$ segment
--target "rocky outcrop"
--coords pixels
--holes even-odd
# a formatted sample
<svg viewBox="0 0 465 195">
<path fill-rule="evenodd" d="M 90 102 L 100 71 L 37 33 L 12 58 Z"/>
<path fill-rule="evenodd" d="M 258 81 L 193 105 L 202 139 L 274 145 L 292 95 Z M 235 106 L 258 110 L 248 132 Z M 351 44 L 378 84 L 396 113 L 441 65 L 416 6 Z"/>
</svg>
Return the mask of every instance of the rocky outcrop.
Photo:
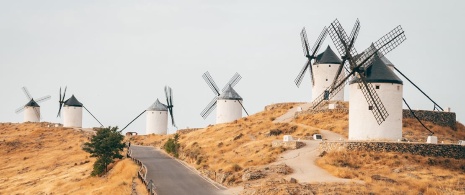
<svg viewBox="0 0 465 195">
<path fill-rule="evenodd" d="M 283 147 L 287 149 L 298 149 L 306 145 L 305 144 L 305 143 L 298 141 L 287 141 L 285 142 L 281 140 L 275 140 L 273 141 L 272 142 L 272 147 Z"/>
</svg>

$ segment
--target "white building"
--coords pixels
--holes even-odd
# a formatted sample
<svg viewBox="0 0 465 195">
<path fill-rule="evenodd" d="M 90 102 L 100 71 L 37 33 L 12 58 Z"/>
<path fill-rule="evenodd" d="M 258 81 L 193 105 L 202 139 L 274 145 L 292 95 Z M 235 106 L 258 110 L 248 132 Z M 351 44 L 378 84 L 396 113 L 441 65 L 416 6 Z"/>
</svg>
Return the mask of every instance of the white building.
<svg viewBox="0 0 465 195">
<path fill-rule="evenodd" d="M 386 65 L 387 59 L 381 59 L 376 55 L 372 64 L 366 71 L 366 81 L 372 84 L 389 115 L 384 122 L 379 125 L 373 115 L 372 111 L 373 107 L 369 107 L 367 102 L 359 86 L 360 79 L 356 77 L 349 84 L 350 91 L 349 106 L 349 140 L 388 140 L 395 141 L 402 138 L 402 109 L 403 83 L 401 79 Z"/>
<path fill-rule="evenodd" d="M 24 122 L 40 122 L 40 106 L 33 100 L 35 99 L 31 99 L 24 107 Z"/>
<path fill-rule="evenodd" d="M 233 121 L 241 118 L 242 116 L 242 107 L 241 105 L 243 100 L 235 90 L 230 86 L 228 86 L 228 87 L 223 93 L 218 96 L 217 103 L 216 124 L 232 122 Z"/>
<path fill-rule="evenodd" d="M 327 89 L 333 82 L 338 69 L 341 63 L 341 61 L 338 56 L 334 53 L 332 49 L 328 46 L 325 51 L 321 53 L 317 56 L 313 65 L 312 66 L 313 75 L 314 81 L 313 79 L 312 96 L 312 101 L 314 101 L 320 94 L 324 93 Z M 344 90 L 341 90 L 336 96 L 331 99 L 337 101 L 344 101 Z M 344 69 L 341 73 L 344 74 Z"/>
<path fill-rule="evenodd" d="M 64 118 L 63 126 L 66 127 L 72 127 L 81 128 L 82 126 L 82 110 L 83 104 L 76 99 L 74 95 L 72 95 L 69 99 L 64 102 L 63 111 L 63 120 Z"/>
<path fill-rule="evenodd" d="M 156 134 L 163 135 L 167 134 L 168 124 L 168 107 L 164 104 L 163 104 L 157 99 L 146 111 L 146 134 Z"/>
</svg>

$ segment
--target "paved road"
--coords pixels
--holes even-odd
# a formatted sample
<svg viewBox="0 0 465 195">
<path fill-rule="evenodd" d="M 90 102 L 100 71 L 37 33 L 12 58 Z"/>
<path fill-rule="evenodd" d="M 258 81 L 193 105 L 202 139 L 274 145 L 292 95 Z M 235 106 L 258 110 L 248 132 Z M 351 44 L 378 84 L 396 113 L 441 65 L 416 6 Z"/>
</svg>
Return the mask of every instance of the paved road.
<svg viewBox="0 0 465 195">
<path fill-rule="evenodd" d="M 132 152 L 132 156 L 145 164 L 148 170 L 147 177 L 147 181 L 153 180 L 156 187 L 156 193 L 159 195 L 209 195 L 224 194 L 226 193 L 225 188 L 220 186 L 217 184 L 208 182 L 207 180 L 199 175 L 176 160 L 166 155 L 152 147 L 138 146 L 131 146 Z"/>
</svg>

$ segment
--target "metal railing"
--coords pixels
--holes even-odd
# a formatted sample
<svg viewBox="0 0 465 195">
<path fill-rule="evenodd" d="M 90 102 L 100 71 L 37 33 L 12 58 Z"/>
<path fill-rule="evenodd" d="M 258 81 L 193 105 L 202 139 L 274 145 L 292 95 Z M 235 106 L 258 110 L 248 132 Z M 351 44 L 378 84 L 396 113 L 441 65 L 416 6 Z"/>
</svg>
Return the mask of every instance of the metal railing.
<svg viewBox="0 0 465 195">
<path fill-rule="evenodd" d="M 148 191 L 149 195 L 157 195 L 155 190 L 155 186 L 152 180 L 147 181 L 147 178 L 146 178 L 148 170 L 146 166 L 139 160 L 133 157 L 132 156 L 132 150 L 128 149 L 127 157 L 132 159 L 134 162 L 140 166 L 140 168 L 138 172 L 138 177 L 141 181 L 146 187 L 147 191 Z"/>
</svg>

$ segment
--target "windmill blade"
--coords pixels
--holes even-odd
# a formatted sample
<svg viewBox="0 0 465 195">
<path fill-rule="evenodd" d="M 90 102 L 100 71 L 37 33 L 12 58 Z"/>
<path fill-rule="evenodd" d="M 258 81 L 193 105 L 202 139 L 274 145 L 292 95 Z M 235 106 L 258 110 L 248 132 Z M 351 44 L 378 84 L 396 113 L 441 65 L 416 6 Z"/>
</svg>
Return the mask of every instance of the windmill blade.
<svg viewBox="0 0 465 195">
<path fill-rule="evenodd" d="M 365 50 L 361 56 L 361 57 L 356 60 L 356 63 L 359 64 L 365 61 L 363 66 L 365 69 L 371 65 L 371 62 L 375 59 L 371 58 L 371 57 L 376 54 L 381 58 L 382 57 L 391 51 L 405 41 L 406 39 L 405 33 L 400 25 L 399 25 L 388 33 L 382 37 L 372 45 Z"/>
<path fill-rule="evenodd" d="M 351 35 L 348 39 L 351 42 L 348 44 L 344 43 L 345 41 L 344 42 L 345 36 L 346 38 L 345 32 L 342 28 L 340 24 L 336 18 L 335 25 L 332 25 L 333 29 L 332 33 L 330 36 L 332 37 L 333 41 L 337 41 L 338 44 L 344 48 L 343 54 L 341 54 L 342 58 L 342 61 L 336 73 L 332 83 L 331 88 L 335 88 L 334 87 L 338 81 L 339 77 L 342 77 L 341 73 L 343 68 L 346 70 L 346 73 L 351 73 L 349 72 L 350 64 L 347 60 L 349 55 L 350 57 L 351 55 L 348 51 L 352 51 L 354 55 L 355 53 L 356 55 L 356 49 L 352 50 L 352 48 L 354 48 L 354 43 L 358 35 L 358 34 L 360 27 L 360 23 L 358 19 L 357 19 L 355 24 L 352 30 Z M 336 28 L 342 29 L 342 30 L 337 31 L 333 30 Z M 336 93 L 336 94 L 331 93 L 334 97 L 340 90 L 340 88 Z"/>
<path fill-rule="evenodd" d="M 211 76 L 208 71 L 206 72 L 202 75 L 202 76 L 209 87 L 211 88 L 215 95 L 219 96 L 220 94 L 219 89 L 216 84 L 213 80 Z"/>
<path fill-rule="evenodd" d="M 169 108 L 169 112 L 171 117 L 172 122 L 172 126 L 176 127 L 177 129 L 177 127 L 174 120 L 173 109 L 171 108 Z"/>
<path fill-rule="evenodd" d="M 354 42 L 355 42 L 358 36 L 358 35 L 360 28 L 360 24 L 359 19 L 357 19 L 352 30 L 351 34 L 349 38 L 350 41 L 351 39 L 351 44 L 348 45 L 351 47 L 352 47 Z"/>
<path fill-rule="evenodd" d="M 19 107 L 19 108 L 15 110 L 16 115 L 17 114 L 23 111 L 24 111 L 25 107 L 26 106 L 23 106 Z"/>
<path fill-rule="evenodd" d="M 300 34 L 301 38 L 301 40 L 304 56 L 306 56 L 306 57 L 310 56 L 309 47 L 306 31 L 304 26 Z"/>
<path fill-rule="evenodd" d="M 214 109 L 215 108 L 216 108 L 217 101 L 217 97 L 214 97 L 212 100 L 205 108 L 201 113 L 200 115 L 205 119 Z"/>
<path fill-rule="evenodd" d="M 169 86 L 165 86 L 164 90 L 165 92 L 166 101 L 169 108 L 172 104 L 172 100 L 171 102 L 172 98 L 171 100 L 172 93 L 172 90 Z"/>
<path fill-rule="evenodd" d="M 312 49 L 313 52 L 312 53 L 311 58 L 315 58 L 317 56 L 315 56 L 318 51 L 320 48 L 322 43 L 325 39 L 327 35 L 328 32 L 326 27 L 324 27 L 317 40 L 315 43 L 315 44 Z"/>
<path fill-rule="evenodd" d="M 358 84 L 367 101 L 368 105 L 372 112 L 376 120 L 379 125 L 383 123 L 389 115 L 387 111 L 377 93 L 375 89 L 371 83 L 367 83 L 365 78 L 363 74 L 359 74 L 360 78 L 362 82 L 358 82 Z"/>
<path fill-rule="evenodd" d="M 47 96 L 46 96 L 39 98 L 36 100 L 34 101 L 37 103 L 39 103 L 50 99 L 52 97 L 49 95 Z"/>
<path fill-rule="evenodd" d="M 32 97 L 29 92 L 28 89 L 24 86 L 23 85 L 22 89 L 24 93 L 28 99 L 29 101 L 30 99 L 31 101 Z"/>
<path fill-rule="evenodd" d="M 65 88 L 62 99 L 62 101 L 63 103 L 66 96 L 67 85 L 66 87 L 65 85 Z"/>
<path fill-rule="evenodd" d="M 171 117 L 172 125 L 177 128 L 174 121 L 173 108 L 174 107 L 173 102 L 173 95 L 172 90 L 169 86 L 165 86 L 165 94 L 167 102 L 169 112 Z"/>
<path fill-rule="evenodd" d="M 101 126 L 102 127 L 103 127 L 102 123 L 88 110 L 84 105 L 83 108 L 98 122 Z"/>
<path fill-rule="evenodd" d="M 57 117 L 60 117 L 62 105 L 62 99 L 61 88 L 60 86 L 59 93 L 59 110 L 57 114 Z"/>
<path fill-rule="evenodd" d="M 348 43 L 350 43 L 351 42 L 345 31 L 342 26 L 337 19 L 333 21 L 328 29 L 328 32 L 337 50 L 342 57 L 356 56 L 357 52 L 353 46 L 353 43 L 349 49 L 349 47 Z M 355 41 L 356 36 L 355 36 L 351 38 Z M 346 52 L 346 48 L 350 51 L 351 52 Z M 358 30 L 353 29 L 357 32 Z M 347 54 L 350 53 L 350 55 Z M 346 46 L 343 45 L 345 44 Z"/>
<path fill-rule="evenodd" d="M 119 131 L 120 132 L 121 132 L 125 129 L 138 118 L 143 114 L 145 113 L 145 110 L 142 112 L 135 118 L 130 122 L 129 121 L 129 125 L 128 123 L 124 128 Z"/>
<path fill-rule="evenodd" d="M 40 122 L 41 118 L 41 116 L 37 108 L 35 107 L 33 107 L 33 109 L 36 115 L 39 122 Z"/>
<path fill-rule="evenodd" d="M 234 87 L 241 79 L 242 78 L 241 75 L 240 75 L 236 72 L 234 76 L 233 74 L 233 76 L 224 87 L 222 90 L 223 93 L 226 90 L 230 84 L 231 87 Z"/>
<path fill-rule="evenodd" d="M 307 60 L 307 61 L 299 73 L 294 81 L 297 87 L 300 87 L 300 85 L 303 79 L 304 75 L 305 72 L 307 68 L 308 68 L 312 69 L 311 68 L 310 60 Z M 312 70 L 310 70 L 310 71 L 312 82 L 313 85 L 313 77 Z"/>
<path fill-rule="evenodd" d="M 238 100 L 239 103 L 244 111 L 246 112 L 247 116 L 249 116 L 248 112 L 246 110 L 241 101 Z"/>
</svg>

